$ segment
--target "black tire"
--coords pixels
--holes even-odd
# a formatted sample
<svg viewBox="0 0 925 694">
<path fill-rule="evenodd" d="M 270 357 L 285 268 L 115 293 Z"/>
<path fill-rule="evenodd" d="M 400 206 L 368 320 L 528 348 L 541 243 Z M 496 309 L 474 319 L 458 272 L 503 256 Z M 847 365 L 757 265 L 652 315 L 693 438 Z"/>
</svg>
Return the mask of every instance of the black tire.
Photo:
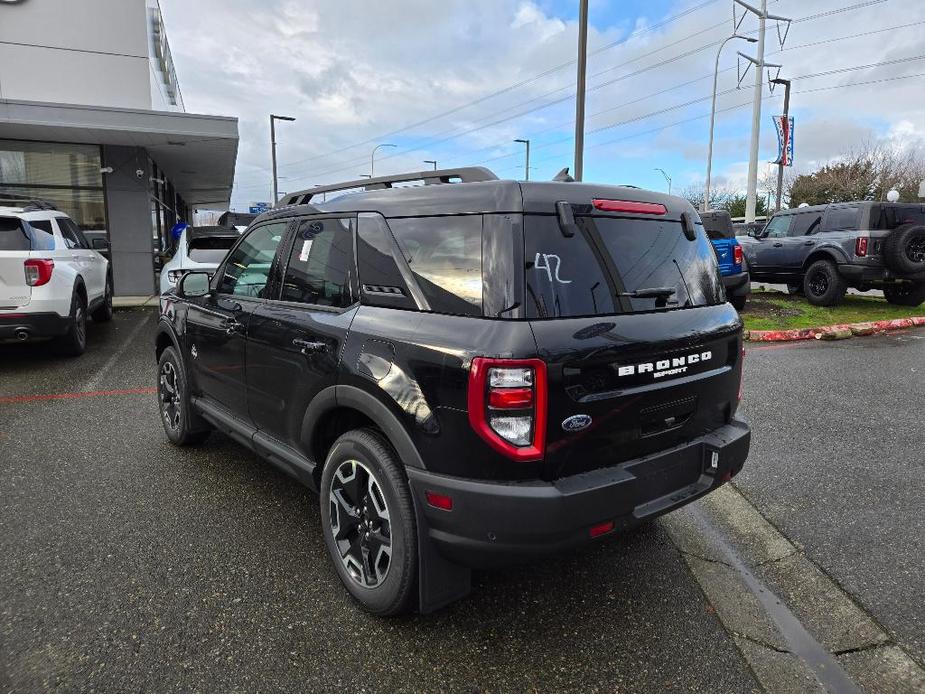
<svg viewBox="0 0 925 694">
<path fill-rule="evenodd" d="M 75 290 L 72 297 L 70 313 L 70 326 L 66 334 L 56 339 L 54 343 L 55 352 L 62 355 L 74 357 L 82 355 L 86 349 L 87 321 L 87 309 L 86 300 Z"/>
<path fill-rule="evenodd" d="M 113 317 L 113 285 L 111 276 L 107 275 L 104 298 L 103 302 L 91 315 L 94 322 L 103 323 L 111 321 Z"/>
<path fill-rule="evenodd" d="M 418 553 L 415 511 L 405 474 L 389 443 L 377 430 L 363 429 L 347 432 L 336 440 L 327 457 L 320 486 L 322 532 L 334 567 L 345 588 L 368 612 L 379 616 L 390 616 L 405 613 L 415 605 Z"/>
<path fill-rule="evenodd" d="M 209 436 L 211 429 L 192 409 L 185 371 L 174 347 L 167 347 L 158 360 L 158 404 L 160 417 L 167 437 L 174 445 L 185 446 L 200 444 Z"/>
<path fill-rule="evenodd" d="M 805 274 L 803 284 L 803 292 L 810 304 L 821 306 L 835 306 L 840 304 L 843 300 L 848 287 L 847 283 L 839 274 L 835 263 L 829 260 L 819 260 L 810 265 Z"/>
<path fill-rule="evenodd" d="M 925 282 L 917 283 L 902 283 L 888 284 L 883 287 L 883 292 L 887 302 L 895 305 L 915 307 L 921 305 L 925 300 Z"/>
<path fill-rule="evenodd" d="M 803 295 L 803 283 L 793 284 L 787 283 L 787 291 L 789 295 Z"/>
<path fill-rule="evenodd" d="M 729 301 L 733 306 L 736 310 L 741 312 L 745 308 L 747 300 L 747 295 L 735 295 L 728 298 Z"/>
<path fill-rule="evenodd" d="M 884 241 L 883 254 L 885 264 L 899 275 L 908 275 L 925 271 L 925 225 L 913 224 L 901 225 L 891 232 Z"/>
</svg>

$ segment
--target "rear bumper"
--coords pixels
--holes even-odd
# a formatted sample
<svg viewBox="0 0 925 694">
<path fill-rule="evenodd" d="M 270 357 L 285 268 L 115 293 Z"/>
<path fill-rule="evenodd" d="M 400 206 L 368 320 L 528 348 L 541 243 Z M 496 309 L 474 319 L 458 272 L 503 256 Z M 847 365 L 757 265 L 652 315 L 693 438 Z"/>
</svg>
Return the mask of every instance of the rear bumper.
<svg viewBox="0 0 925 694">
<path fill-rule="evenodd" d="M 732 294 L 738 296 L 750 294 L 749 272 L 744 272 L 722 276 L 722 281 L 727 294 Z"/>
<path fill-rule="evenodd" d="M 449 477 L 411 468 L 407 472 L 427 534 L 437 550 L 450 561 L 475 568 L 500 566 L 592 542 L 591 527 L 612 521 L 617 532 L 680 507 L 718 487 L 741 470 L 750 448 L 750 429 L 744 420 L 734 419 L 730 424 L 681 446 L 614 466 L 548 482 L 539 481 L 502 483 Z M 453 510 L 447 511 L 428 506 L 425 494 L 429 491 L 452 497 Z M 713 452 L 718 454 L 717 470 L 710 469 Z"/>
<path fill-rule="evenodd" d="M 912 275 L 898 275 L 883 266 L 873 266 L 857 264 L 840 264 L 837 266 L 840 274 L 846 279 L 851 282 L 860 283 L 889 282 L 898 279 L 917 281 L 925 281 L 925 273 L 920 273 Z"/>
<path fill-rule="evenodd" d="M 29 339 L 58 337 L 64 335 L 70 328 L 72 318 L 49 312 L 42 313 L 0 313 L 0 341 L 24 341 Z"/>
</svg>

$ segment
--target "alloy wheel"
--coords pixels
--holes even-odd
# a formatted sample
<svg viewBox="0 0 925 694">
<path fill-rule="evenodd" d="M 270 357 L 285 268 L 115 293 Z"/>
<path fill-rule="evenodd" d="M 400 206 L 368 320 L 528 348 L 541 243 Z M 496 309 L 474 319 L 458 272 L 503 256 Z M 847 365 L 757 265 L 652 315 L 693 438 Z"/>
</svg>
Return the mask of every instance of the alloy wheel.
<svg viewBox="0 0 925 694">
<path fill-rule="evenodd" d="M 383 583 L 391 566 L 392 540 L 389 510 L 380 484 L 368 467 L 355 459 L 340 463 L 333 476 L 329 493 L 330 513 L 330 529 L 342 563 L 348 574 L 358 584 L 366 588 L 375 588 Z"/>
<path fill-rule="evenodd" d="M 172 431 L 177 432 L 180 428 L 182 410 L 181 403 L 181 397 L 176 369 L 173 363 L 169 361 L 165 361 L 161 368 L 159 378 L 159 393 L 162 416 L 166 424 Z"/>
<path fill-rule="evenodd" d="M 816 296 L 820 296 L 824 295 L 828 288 L 829 284 L 828 276 L 823 271 L 817 271 L 810 277 L 809 286 L 812 293 Z"/>
<path fill-rule="evenodd" d="M 920 237 L 911 241 L 906 245 L 906 255 L 913 263 L 921 263 L 925 262 L 925 238 Z"/>
<path fill-rule="evenodd" d="M 79 302 L 75 310 L 75 335 L 79 344 L 84 346 L 86 342 L 86 315 L 83 307 Z"/>
</svg>

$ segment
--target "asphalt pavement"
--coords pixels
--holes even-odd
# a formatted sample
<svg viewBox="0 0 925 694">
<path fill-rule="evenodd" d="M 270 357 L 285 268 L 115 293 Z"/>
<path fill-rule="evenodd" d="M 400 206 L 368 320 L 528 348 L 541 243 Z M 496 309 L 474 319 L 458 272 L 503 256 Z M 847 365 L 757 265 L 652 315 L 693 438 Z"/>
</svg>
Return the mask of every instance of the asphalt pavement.
<svg viewBox="0 0 925 694">
<path fill-rule="evenodd" d="M 153 311 L 118 312 L 112 325 L 90 327 L 88 353 L 70 361 L 33 346 L 0 347 L 0 664 L 0 691 L 375 691 L 757 691 L 751 671 L 661 525 L 601 544 L 589 551 L 522 568 L 477 575 L 472 596 L 436 614 L 383 620 L 362 613 L 339 585 L 320 537 L 318 501 L 311 493 L 226 438 L 214 434 L 202 447 L 180 450 L 166 443 L 153 395 L 133 392 L 154 384 Z"/>
</svg>

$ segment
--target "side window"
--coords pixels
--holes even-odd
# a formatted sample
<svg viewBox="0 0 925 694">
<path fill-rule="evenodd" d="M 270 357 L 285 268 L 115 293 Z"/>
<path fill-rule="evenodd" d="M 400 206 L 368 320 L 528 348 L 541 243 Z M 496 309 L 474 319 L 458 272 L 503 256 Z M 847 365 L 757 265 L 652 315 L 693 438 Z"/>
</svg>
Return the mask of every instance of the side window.
<svg viewBox="0 0 925 694">
<path fill-rule="evenodd" d="M 816 212 L 802 214 L 794 215 L 793 222 L 789 232 L 790 236 L 794 237 L 814 234 L 819 231 L 823 213 Z"/>
<path fill-rule="evenodd" d="M 779 215 L 772 218 L 765 229 L 765 236 L 769 238 L 782 238 L 788 236 L 788 231 L 791 225 L 792 215 Z"/>
<path fill-rule="evenodd" d="M 80 239 L 77 234 L 76 226 L 68 218 L 58 217 L 56 220 L 65 244 L 68 249 L 77 249 L 82 248 Z"/>
<path fill-rule="evenodd" d="M 344 219 L 311 219 L 301 221 L 295 236 L 283 282 L 280 300 L 338 308 L 346 308 L 354 303 L 350 279 L 354 264 L 353 247 L 352 220 Z"/>
<path fill-rule="evenodd" d="M 358 219 L 357 242 L 357 262 L 362 296 L 364 303 L 376 306 L 409 309 L 417 309 L 417 304 L 411 295 L 393 254 L 395 243 L 385 220 L 379 214 L 361 214 Z"/>
<path fill-rule="evenodd" d="M 33 230 L 33 250 L 55 250 L 55 244 L 52 224 L 50 220 L 34 220 L 29 222 Z"/>
<path fill-rule="evenodd" d="M 847 230 L 856 230 L 859 228 L 858 224 L 859 208 L 855 207 L 845 207 L 841 208 L 832 208 L 827 212 L 826 221 L 826 230 L 830 231 Z"/>
<path fill-rule="evenodd" d="M 482 215 L 477 215 L 391 219 L 389 225 L 404 257 L 432 310 L 436 312 L 465 315 L 482 315 Z"/>
<path fill-rule="evenodd" d="M 288 221 L 281 221 L 254 228 L 238 245 L 225 262 L 221 279 L 218 285 L 218 293 L 242 297 L 263 298 L 277 249 L 287 229 Z"/>
</svg>

